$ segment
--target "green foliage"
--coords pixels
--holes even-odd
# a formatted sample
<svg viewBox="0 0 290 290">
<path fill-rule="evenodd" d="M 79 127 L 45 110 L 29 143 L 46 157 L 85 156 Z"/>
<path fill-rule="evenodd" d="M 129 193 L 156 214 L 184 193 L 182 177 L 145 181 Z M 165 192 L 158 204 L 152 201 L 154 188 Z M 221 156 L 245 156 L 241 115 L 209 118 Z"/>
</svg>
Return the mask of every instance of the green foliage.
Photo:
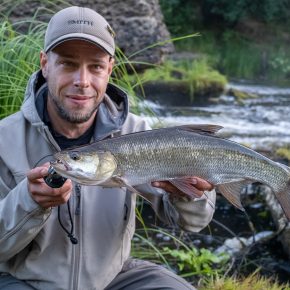
<svg viewBox="0 0 290 290">
<path fill-rule="evenodd" d="M 273 22 L 283 24 L 286 22 L 289 23 L 290 4 L 288 0 L 262 0 L 258 1 L 244 0 L 239 0 L 235 1 L 229 0 L 205 0 L 201 1 L 193 0 L 159 0 L 165 19 L 166 24 L 173 35 L 177 35 L 191 33 L 197 29 L 201 28 L 202 24 L 212 25 L 213 26 L 219 25 L 231 26 L 236 24 L 240 20 L 246 18 L 253 18 L 265 22 Z"/>
<path fill-rule="evenodd" d="M 140 74 L 140 79 L 143 84 L 145 84 L 148 82 L 164 82 L 174 84 L 181 84 L 186 87 L 189 94 L 194 99 L 194 94 L 203 92 L 208 89 L 223 91 L 227 83 L 227 79 L 217 71 L 211 68 L 206 58 L 200 58 L 189 61 L 167 61 L 163 64 L 147 70 L 142 74 Z"/>
<path fill-rule="evenodd" d="M 160 5 L 163 13 L 165 22 L 171 33 L 175 36 L 189 34 L 193 33 L 197 28 L 193 25 L 197 22 L 198 14 L 196 8 L 195 2 L 199 2 L 200 1 L 188 0 L 159 0 Z"/>
<path fill-rule="evenodd" d="M 259 1 L 239 0 L 237 1 L 225 0 L 218 1 L 214 0 L 196 1 L 184 0 L 176 0 L 166 1 L 164 0 L 160 2 L 166 23 L 172 35 L 179 35 L 194 31 L 199 32 L 201 36 L 193 39 L 189 39 L 176 43 L 177 50 L 182 51 L 186 50 L 198 54 L 206 54 L 216 69 L 229 78 L 240 78 L 260 81 L 261 80 L 273 83 L 288 84 L 290 72 L 290 53 L 288 48 L 289 30 L 290 21 L 288 16 L 290 13 L 290 2 L 287 0 L 265 0 Z M 235 31 L 235 24 L 242 20 L 244 24 Z M 190 17 L 184 17 L 186 13 L 190 14 Z"/>
<path fill-rule="evenodd" d="M 168 246 L 163 249 L 165 255 L 168 255 L 174 258 L 174 262 L 178 264 L 180 274 L 184 277 L 195 275 L 213 275 L 219 271 L 224 270 L 226 262 L 228 262 L 229 258 L 228 254 L 220 254 L 218 255 L 206 249 L 202 248 L 203 249 L 192 248 L 184 250 L 185 249 L 170 249 Z"/>
<path fill-rule="evenodd" d="M 0 119 L 18 110 L 22 102 L 27 82 L 31 73 L 35 71 L 39 66 L 39 52 L 41 48 L 44 28 L 43 24 L 39 23 L 27 34 L 23 34 L 17 33 L 9 21 L 6 20 L 2 22 L 0 29 L 0 105 Z"/>
<path fill-rule="evenodd" d="M 178 274 L 186 278 L 190 281 L 193 277 L 197 278 L 204 277 L 215 277 L 218 273 L 223 274 L 226 272 L 228 263 L 230 258 L 227 254 L 220 254 L 218 255 L 206 249 L 197 249 L 196 247 L 185 244 L 181 237 L 178 237 L 160 228 L 147 228 L 144 223 L 142 229 L 137 229 L 133 240 L 131 253 L 133 257 L 149 260 L 156 263 L 165 265 L 165 266 L 178 272 Z M 158 241 L 153 237 L 157 234 L 166 237 L 168 242 L 162 242 Z"/>
<path fill-rule="evenodd" d="M 218 276 L 215 278 L 210 280 L 198 289 L 203 290 L 237 290 L 235 289 L 242 290 L 290 290 L 289 284 L 280 284 L 273 279 L 266 278 L 262 277 L 255 272 L 252 275 L 238 279 L 233 277 L 224 277 Z"/>
<path fill-rule="evenodd" d="M 290 145 L 288 146 L 282 147 L 278 149 L 277 149 L 276 153 L 277 155 L 290 161 Z"/>
<path fill-rule="evenodd" d="M 290 7 L 289 5 L 289 1 L 285 0 L 262 0 L 258 1 L 240 0 L 236 1 L 226 0 L 222 0 L 218 1 L 214 0 L 205 0 L 203 3 L 204 7 L 204 11 L 206 11 L 205 17 L 206 17 L 205 21 L 211 22 L 211 17 L 216 18 L 216 20 L 223 21 L 230 25 L 236 24 L 240 19 L 248 17 L 258 19 L 264 22 L 274 21 L 278 23 L 283 23 L 283 21 L 288 20 L 289 11 Z"/>
</svg>

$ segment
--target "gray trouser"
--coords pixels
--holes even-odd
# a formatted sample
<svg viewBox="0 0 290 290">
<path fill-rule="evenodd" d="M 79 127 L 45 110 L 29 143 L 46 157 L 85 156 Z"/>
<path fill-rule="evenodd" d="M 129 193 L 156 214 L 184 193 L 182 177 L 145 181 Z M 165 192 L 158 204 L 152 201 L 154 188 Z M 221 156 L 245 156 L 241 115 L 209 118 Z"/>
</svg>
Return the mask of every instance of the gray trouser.
<svg viewBox="0 0 290 290">
<path fill-rule="evenodd" d="M 106 290 L 178 290 L 194 290 L 195 288 L 188 283 L 186 281 L 170 271 L 161 266 L 145 261 L 134 259 L 129 259 L 125 264 L 122 270 L 115 278 L 105 289 Z M 0 290 L 36 290 L 22 281 L 20 281 L 9 275 L 5 276 L 0 276 Z"/>
</svg>

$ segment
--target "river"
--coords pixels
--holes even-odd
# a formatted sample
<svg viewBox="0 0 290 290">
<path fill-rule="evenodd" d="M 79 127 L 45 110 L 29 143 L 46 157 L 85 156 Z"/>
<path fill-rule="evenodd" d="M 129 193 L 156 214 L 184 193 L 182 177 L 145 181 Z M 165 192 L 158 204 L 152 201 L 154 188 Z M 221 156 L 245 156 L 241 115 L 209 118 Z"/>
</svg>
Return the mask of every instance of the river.
<svg viewBox="0 0 290 290">
<path fill-rule="evenodd" d="M 203 124 L 207 123 L 220 125 L 224 127 L 221 134 L 234 141 L 247 145 L 256 150 L 272 150 L 290 143 L 290 88 L 271 87 L 256 85 L 249 85 L 241 83 L 229 83 L 228 89 L 233 88 L 247 93 L 256 94 L 259 98 L 251 98 L 241 101 L 237 101 L 232 95 L 221 95 L 216 103 L 210 102 L 206 104 L 189 107 L 174 107 L 163 104 L 154 103 L 150 101 L 146 101 L 142 104 L 151 108 L 157 117 L 150 117 L 144 114 L 143 115 L 153 127 L 160 120 L 164 126 L 169 126 L 185 124 Z"/>
<path fill-rule="evenodd" d="M 143 116 L 153 127 L 161 121 L 161 126 L 169 126 L 189 124 L 214 124 L 223 126 L 222 135 L 234 141 L 247 145 L 256 150 L 267 151 L 272 151 L 280 147 L 290 144 L 290 88 L 282 88 L 270 86 L 252 85 L 241 83 L 230 83 L 227 89 L 234 89 L 244 92 L 257 95 L 257 98 L 251 98 L 239 101 L 229 94 L 221 95 L 216 101 L 190 107 L 175 107 L 147 100 L 143 102 L 143 106 L 150 108 L 155 114 L 154 118 L 143 112 Z M 225 242 L 236 236 L 248 238 L 256 234 L 261 235 L 275 234 L 273 238 L 268 238 L 264 243 L 256 243 L 243 250 L 236 258 L 235 270 L 247 275 L 260 268 L 260 274 L 270 277 L 276 276 L 280 282 L 289 282 L 290 266 L 289 260 L 283 252 L 279 238 L 275 237 L 276 228 L 268 209 L 263 200 L 263 187 L 257 184 L 247 188 L 247 194 L 242 196 L 242 202 L 246 210 L 248 217 L 228 203 L 224 198 L 218 197 L 214 218 L 209 227 L 196 235 L 188 233 L 189 239 L 196 245 L 210 249 L 215 250 Z M 250 222 L 254 227 L 256 231 L 251 230 Z"/>
</svg>

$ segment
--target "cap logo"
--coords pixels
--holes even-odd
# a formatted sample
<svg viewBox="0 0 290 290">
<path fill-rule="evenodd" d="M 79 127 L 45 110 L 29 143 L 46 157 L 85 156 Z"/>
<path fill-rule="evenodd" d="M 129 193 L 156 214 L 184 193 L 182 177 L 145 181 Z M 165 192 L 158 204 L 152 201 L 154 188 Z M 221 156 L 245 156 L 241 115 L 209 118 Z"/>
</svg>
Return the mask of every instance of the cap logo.
<svg viewBox="0 0 290 290">
<path fill-rule="evenodd" d="M 108 25 L 107 24 L 107 29 L 111 36 L 114 38 L 116 34 L 115 33 L 112 28 Z"/>
<path fill-rule="evenodd" d="M 83 24 L 91 26 L 93 26 L 93 21 L 87 20 L 68 20 L 68 24 L 70 25 L 77 24 Z"/>
</svg>

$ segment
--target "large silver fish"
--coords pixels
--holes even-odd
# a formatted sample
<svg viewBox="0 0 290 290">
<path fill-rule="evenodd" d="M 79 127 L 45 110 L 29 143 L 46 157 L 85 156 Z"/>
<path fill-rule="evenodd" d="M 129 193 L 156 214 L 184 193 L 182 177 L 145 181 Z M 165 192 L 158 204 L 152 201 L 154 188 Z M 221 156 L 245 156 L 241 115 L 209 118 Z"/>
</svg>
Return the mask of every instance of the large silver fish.
<svg viewBox="0 0 290 290">
<path fill-rule="evenodd" d="M 232 141 L 218 137 L 214 134 L 223 127 L 212 125 L 187 125 L 176 127 L 159 129 L 135 133 L 96 142 L 89 145 L 78 147 L 71 150 L 62 151 L 55 154 L 56 161 L 53 165 L 56 172 L 81 184 L 90 185 L 98 185 L 106 187 L 117 187 L 124 186 L 133 191 L 137 191 L 132 186 L 148 183 L 153 181 L 168 180 L 189 196 L 196 197 L 195 188 L 190 182 L 189 177 L 196 176 L 206 180 L 213 184 L 222 195 L 238 208 L 244 210 L 240 200 L 240 193 L 242 188 L 249 183 L 258 182 L 268 185 L 272 189 L 287 217 L 290 221 L 290 169 L 284 165 L 273 161 L 250 149 Z"/>
</svg>

